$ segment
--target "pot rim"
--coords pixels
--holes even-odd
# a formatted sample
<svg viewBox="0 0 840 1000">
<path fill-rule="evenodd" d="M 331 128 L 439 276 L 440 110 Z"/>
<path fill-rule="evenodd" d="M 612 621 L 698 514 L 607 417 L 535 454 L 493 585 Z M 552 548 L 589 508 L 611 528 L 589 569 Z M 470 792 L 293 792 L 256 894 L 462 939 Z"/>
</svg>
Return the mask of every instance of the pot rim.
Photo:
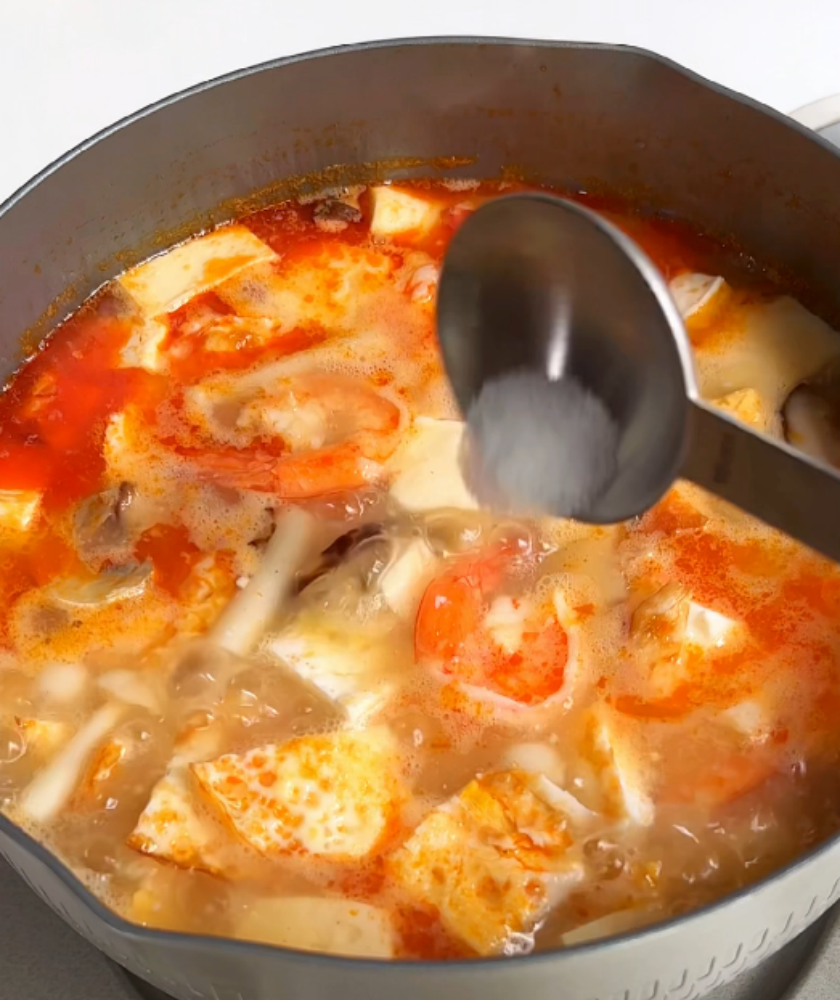
<svg viewBox="0 0 840 1000">
<path fill-rule="evenodd" d="M 154 943 L 175 948 L 186 939 L 234 958 L 257 954 L 283 953 L 284 959 L 304 966 L 329 963 L 336 971 L 395 966 L 407 970 L 445 971 L 454 975 L 468 974 L 479 965 L 498 964 L 498 973 L 515 972 L 522 960 L 531 965 L 562 962 L 565 956 L 631 947 L 638 938 L 664 937 L 723 908 L 733 904 L 815 862 L 840 846 L 840 832 L 765 878 L 684 915 L 632 931 L 560 949 L 522 956 L 515 963 L 501 957 L 449 960 L 382 960 L 304 951 L 240 939 L 154 929 L 131 922 L 103 904 L 63 861 L 0 811 L 0 834 L 41 863 L 99 920 L 123 939 Z M 771 118 L 821 146 L 840 158 L 838 147 L 792 117 L 711 80 L 669 58 L 638 46 L 603 43 L 472 35 L 443 35 L 387 39 L 333 46 L 269 60 L 220 75 L 153 102 L 107 126 L 54 160 L 0 203 L 0 219 L 56 171 L 104 139 L 163 108 L 204 91 L 264 72 L 303 62 L 372 50 L 416 46 L 464 45 L 603 51 L 653 62 L 721 96 Z"/>
</svg>

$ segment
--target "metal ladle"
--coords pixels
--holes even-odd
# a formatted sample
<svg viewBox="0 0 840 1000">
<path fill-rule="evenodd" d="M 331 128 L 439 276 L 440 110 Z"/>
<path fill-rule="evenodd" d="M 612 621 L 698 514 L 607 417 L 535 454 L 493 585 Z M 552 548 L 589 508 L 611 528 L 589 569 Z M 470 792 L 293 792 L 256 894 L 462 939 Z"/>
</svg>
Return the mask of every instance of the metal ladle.
<svg viewBox="0 0 840 1000">
<path fill-rule="evenodd" d="M 445 258 L 437 299 L 438 334 L 447 373 L 462 411 L 466 414 L 487 382 L 524 368 L 555 380 L 571 377 L 599 399 L 611 414 L 618 431 L 617 470 L 609 483 L 574 516 L 595 525 L 622 521 L 640 515 L 659 500 L 678 477 L 686 478 L 832 559 L 840 562 L 840 474 L 785 443 L 757 433 L 700 400 L 687 332 L 662 276 L 642 250 L 618 229 L 583 206 L 552 196 L 525 192 L 492 200 L 469 217 L 454 237 Z M 564 515 L 569 511 L 548 510 L 547 514 Z M 519 484 L 527 497 L 528 482 Z"/>
</svg>

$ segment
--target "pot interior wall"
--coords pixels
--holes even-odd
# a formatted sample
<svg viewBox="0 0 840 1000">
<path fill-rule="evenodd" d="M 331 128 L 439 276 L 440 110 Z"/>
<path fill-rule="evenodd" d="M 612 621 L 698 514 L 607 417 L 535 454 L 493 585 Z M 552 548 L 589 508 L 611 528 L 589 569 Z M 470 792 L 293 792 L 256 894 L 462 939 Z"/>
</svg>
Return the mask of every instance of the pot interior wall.
<svg viewBox="0 0 840 1000">
<path fill-rule="evenodd" d="M 115 273 L 202 227 L 289 192 L 291 178 L 309 176 L 311 185 L 324 185 L 360 172 L 334 169 L 341 165 L 378 164 L 373 172 L 396 177 L 430 175 L 497 177 L 507 171 L 572 188 L 596 189 L 631 196 L 646 207 L 692 221 L 711 234 L 731 237 L 746 251 L 778 269 L 806 303 L 830 321 L 840 319 L 840 284 L 834 280 L 834 261 L 840 257 L 840 160 L 830 148 L 775 114 L 764 114 L 664 62 L 634 50 L 550 44 L 453 41 L 433 43 L 412 42 L 333 52 L 306 59 L 292 59 L 190 92 L 113 130 L 43 177 L 25 196 L 9 201 L 0 219 L 0 375 L 8 373 L 20 360 L 20 336 L 27 330 L 37 336 Z"/>
</svg>

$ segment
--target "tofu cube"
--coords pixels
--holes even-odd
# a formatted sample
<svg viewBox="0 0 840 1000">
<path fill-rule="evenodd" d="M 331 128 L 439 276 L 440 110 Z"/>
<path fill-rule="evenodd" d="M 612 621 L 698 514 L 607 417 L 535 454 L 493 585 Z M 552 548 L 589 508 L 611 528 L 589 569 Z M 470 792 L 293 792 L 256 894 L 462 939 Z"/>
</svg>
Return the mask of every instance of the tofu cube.
<svg viewBox="0 0 840 1000">
<path fill-rule="evenodd" d="M 552 793 L 561 791 L 545 779 L 516 770 L 487 775 L 471 782 L 457 796 L 431 812 L 404 845 L 388 859 L 388 871 L 401 888 L 419 904 L 437 910 L 445 929 L 480 955 L 513 954 L 527 949 L 534 929 L 583 877 L 582 866 L 567 856 L 573 841 L 567 816 L 552 804 Z"/>
<path fill-rule="evenodd" d="M 166 324 L 160 320 L 145 318 L 135 319 L 130 337 L 120 352 L 121 366 L 125 368 L 141 368 L 153 373 L 165 371 L 167 363 L 162 347 L 168 332 Z"/>
<path fill-rule="evenodd" d="M 146 855 L 185 869 L 195 869 L 217 874 L 224 870 L 226 840 L 215 819 L 202 804 L 197 783 L 189 769 L 191 764 L 218 753 L 221 740 L 221 732 L 209 725 L 183 731 L 175 743 L 175 753 L 166 772 L 153 788 L 148 802 L 127 842 L 129 846 Z"/>
<path fill-rule="evenodd" d="M 222 839 L 217 825 L 202 811 L 195 781 L 187 766 L 171 766 L 153 788 L 150 798 L 127 842 L 130 847 L 158 860 L 169 862 L 180 868 L 201 870 L 214 874 L 220 874 L 224 868 L 220 850 Z"/>
<path fill-rule="evenodd" d="M 722 711 L 721 718 L 723 722 L 734 729 L 754 744 L 764 743 L 771 737 L 776 719 L 775 714 L 767 700 L 759 696 L 753 699 L 748 699 L 738 703 Z"/>
<path fill-rule="evenodd" d="M 306 254 L 283 259 L 280 263 L 270 261 L 243 271 L 214 289 L 219 298 L 234 311 L 237 317 L 247 322 L 248 334 L 259 343 L 264 337 L 282 335 L 297 330 L 353 331 L 356 336 L 369 325 L 371 297 L 391 287 L 395 261 L 392 255 L 370 248 L 328 241 L 318 246 L 311 246 Z M 211 332 L 208 347 L 214 350 L 231 350 L 230 334 L 222 337 Z"/>
<path fill-rule="evenodd" d="M 407 511 L 418 513 L 431 510 L 449 508 L 475 511 L 479 506 L 466 485 L 461 469 L 460 457 L 465 428 L 463 422 L 419 418 L 407 435 L 405 441 L 389 462 L 388 471 L 391 477 L 390 496 Z"/>
<path fill-rule="evenodd" d="M 406 620 L 413 619 L 425 588 L 433 576 L 437 562 L 435 555 L 424 540 L 417 538 L 411 540 L 396 556 L 383 572 L 379 581 L 380 590 L 388 606 L 399 617 Z"/>
<path fill-rule="evenodd" d="M 307 951 L 352 957 L 381 958 L 394 958 L 394 932 L 390 915 L 385 911 L 369 904 L 340 898 L 299 896 L 293 897 L 263 899 L 253 903 L 235 928 L 235 936 L 240 939 Z"/>
<path fill-rule="evenodd" d="M 191 767 L 205 794 L 240 838 L 264 855 L 302 854 L 338 861 L 355 861 L 377 851 L 394 830 L 405 795 L 395 768 L 393 743 L 387 731 L 371 730 L 360 733 L 345 732 L 296 738 L 282 745 L 270 745 L 239 754 L 229 754 L 205 763 Z"/>
<path fill-rule="evenodd" d="M 600 785 L 602 811 L 610 818 L 629 821 L 642 826 L 649 826 L 654 820 L 654 804 L 648 792 L 638 759 L 620 732 L 618 722 L 605 705 L 594 705 L 588 712 L 584 720 L 581 744 L 583 757 Z"/>
<path fill-rule="evenodd" d="M 691 601 L 689 605 L 688 614 L 685 629 L 685 641 L 704 650 L 719 648 L 738 639 L 742 630 L 740 624 L 736 621 L 715 611 Z"/>
<path fill-rule="evenodd" d="M 506 749 L 501 762 L 505 769 L 523 770 L 544 775 L 548 779 L 558 785 L 562 785 L 565 780 L 566 770 L 564 761 L 559 751 L 554 746 L 547 742 L 521 742 L 513 745 Z"/>
<path fill-rule="evenodd" d="M 132 269 L 117 280 L 144 318 L 154 319 L 179 308 L 197 295 L 210 290 L 247 268 L 277 258 L 275 252 L 243 225 L 236 224 L 227 226 L 183 244 Z"/>
<path fill-rule="evenodd" d="M 430 230 L 439 218 L 440 212 L 438 206 L 419 195 L 411 193 L 389 185 L 371 187 L 373 210 L 370 226 L 370 233 L 376 238 L 385 239 L 409 234 L 420 235 Z"/>
<path fill-rule="evenodd" d="M 352 726 L 357 728 L 365 725 L 391 700 L 396 688 L 395 678 L 387 673 L 387 664 L 382 662 L 383 649 L 381 632 L 369 633 L 362 629 L 334 629 L 325 620 L 300 620 L 269 643 L 267 650 L 283 661 L 305 683 L 333 704 Z"/>
</svg>

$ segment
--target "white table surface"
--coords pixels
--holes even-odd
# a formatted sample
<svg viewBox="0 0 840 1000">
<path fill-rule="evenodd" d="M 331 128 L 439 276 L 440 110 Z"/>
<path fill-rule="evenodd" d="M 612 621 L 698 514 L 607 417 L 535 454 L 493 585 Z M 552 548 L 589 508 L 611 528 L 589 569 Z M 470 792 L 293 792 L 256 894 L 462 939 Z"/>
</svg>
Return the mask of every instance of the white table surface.
<svg viewBox="0 0 840 1000">
<path fill-rule="evenodd" d="M 473 34 L 629 43 L 659 51 L 703 74 L 786 112 L 840 90 L 840 0 L 411 0 L 323 0 L 306 3 L 281 0 L 0 0 L 0 198 L 5 197 L 51 160 L 111 122 L 178 89 L 234 69 L 276 57 L 336 44 L 427 34 Z"/>
</svg>

